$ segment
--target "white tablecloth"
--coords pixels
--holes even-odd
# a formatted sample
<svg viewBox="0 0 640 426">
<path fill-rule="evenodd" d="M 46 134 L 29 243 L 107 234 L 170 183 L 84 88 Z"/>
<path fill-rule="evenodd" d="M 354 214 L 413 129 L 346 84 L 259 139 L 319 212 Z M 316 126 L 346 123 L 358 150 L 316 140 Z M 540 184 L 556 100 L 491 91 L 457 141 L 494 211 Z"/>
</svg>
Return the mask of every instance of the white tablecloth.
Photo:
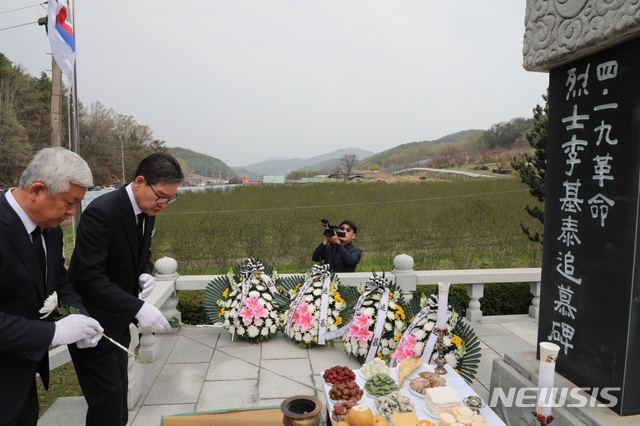
<svg viewBox="0 0 640 426">
<path fill-rule="evenodd" d="M 439 419 L 427 413 L 424 408 L 425 397 L 422 397 L 410 390 L 409 384 L 410 380 L 417 377 L 419 372 L 426 371 L 433 372 L 435 366 L 424 363 L 404 379 L 400 392 L 411 399 L 416 408 L 416 414 L 419 419 L 427 419 L 432 421 L 437 425 Z M 468 396 L 477 395 L 461 376 L 454 371 L 449 365 L 445 365 L 448 374 L 441 376 L 446 379 L 447 385 L 452 387 L 457 393 L 461 400 Z M 485 417 L 489 426 L 506 426 L 504 422 L 494 413 L 492 409 L 487 406 L 479 410 L 480 414 Z M 325 396 L 328 406 L 329 416 L 333 409 L 333 402 L 329 397 L 329 391 L 333 385 L 324 382 L 324 388 Z M 368 396 L 360 403 L 370 407 L 376 415 L 375 405 L 373 397 Z M 359 374 L 359 370 L 355 370 L 357 383 L 363 390 L 366 380 Z M 398 382 L 399 377 L 397 368 L 391 368 L 391 377 Z M 330 419 L 333 425 L 337 423 Z"/>
</svg>

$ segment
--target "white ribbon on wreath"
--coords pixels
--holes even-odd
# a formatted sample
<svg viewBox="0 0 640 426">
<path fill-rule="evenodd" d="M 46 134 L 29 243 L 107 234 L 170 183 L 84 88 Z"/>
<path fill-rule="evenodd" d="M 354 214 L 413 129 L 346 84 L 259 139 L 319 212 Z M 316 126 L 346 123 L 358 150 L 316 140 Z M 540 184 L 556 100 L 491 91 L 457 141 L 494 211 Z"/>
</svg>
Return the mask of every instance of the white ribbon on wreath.
<svg viewBox="0 0 640 426">
<path fill-rule="evenodd" d="M 317 279 L 323 278 L 320 316 L 319 321 L 318 340 L 318 344 L 324 345 L 326 340 L 325 336 L 327 312 L 329 299 L 329 294 L 331 279 L 330 265 L 313 265 L 310 272 L 310 278 L 305 281 L 300 288 L 296 297 L 290 306 L 290 311 L 287 318 L 285 329 L 285 334 L 289 337 L 293 317 L 299 305 L 303 299 L 307 288 Z"/>
<path fill-rule="evenodd" d="M 232 343 L 234 341 L 237 325 L 239 312 L 243 307 L 250 290 L 251 285 L 250 284 L 251 276 L 259 274 L 262 279 L 262 281 L 268 288 L 272 294 L 277 294 L 278 291 L 275 285 L 269 276 L 265 272 L 264 265 L 260 262 L 253 259 L 248 259 L 240 270 L 240 275 L 242 278 L 242 295 L 235 314 L 233 323 L 234 325 L 231 339 Z"/>
<path fill-rule="evenodd" d="M 382 334 L 388 308 L 390 292 L 385 279 L 374 276 L 365 283 L 365 290 L 358 300 L 354 310 L 354 319 L 365 300 L 368 296 L 375 292 L 382 292 L 373 335 L 373 339 L 366 357 L 366 362 L 372 361 L 376 354 L 380 343 L 380 338 Z M 347 324 L 341 328 L 325 335 L 326 339 L 331 339 L 342 336 L 348 330 L 350 325 L 353 321 L 353 319 Z"/>
</svg>

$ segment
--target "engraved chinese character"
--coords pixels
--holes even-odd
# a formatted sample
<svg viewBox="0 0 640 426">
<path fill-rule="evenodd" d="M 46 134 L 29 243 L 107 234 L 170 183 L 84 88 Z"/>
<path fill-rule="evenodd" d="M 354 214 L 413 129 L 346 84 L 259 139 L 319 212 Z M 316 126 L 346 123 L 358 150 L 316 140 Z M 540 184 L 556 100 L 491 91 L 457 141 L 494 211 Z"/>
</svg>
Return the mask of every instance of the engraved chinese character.
<svg viewBox="0 0 640 426">
<path fill-rule="evenodd" d="M 593 179 L 599 181 L 599 186 L 602 187 L 604 186 L 603 181 L 606 180 L 614 180 L 614 177 L 609 174 L 611 170 L 611 165 L 608 163 L 613 159 L 608 153 L 604 156 L 597 156 L 593 159 L 595 163 L 594 170 L 595 176 L 594 174 Z"/>
<path fill-rule="evenodd" d="M 581 163 L 581 161 L 578 157 L 578 151 L 583 151 L 585 146 L 587 145 L 587 141 L 577 139 L 575 133 L 572 137 L 571 141 L 562 144 L 562 148 L 564 148 L 564 152 L 568 154 L 568 158 L 565 162 L 570 165 L 569 171 L 564 172 L 571 177 L 575 164 Z"/>
<path fill-rule="evenodd" d="M 613 60 L 611 61 L 605 62 L 597 66 L 597 77 L 598 81 L 603 81 L 609 79 L 615 78 L 617 75 L 618 65 L 617 61 Z"/>
<path fill-rule="evenodd" d="M 573 219 L 570 215 L 568 218 L 563 218 L 562 220 L 561 235 L 556 239 L 560 240 L 568 246 L 576 244 L 581 244 L 581 242 L 577 235 L 578 229 L 578 221 Z"/>
<path fill-rule="evenodd" d="M 571 302 L 572 296 L 574 293 L 570 287 L 559 285 L 558 287 L 560 300 L 554 300 L 554 310 L 558 312 L 562 315 L 575 319 L 575 314 L 578 310 L 570 304 Z"/>
<path fill-rule="evenodd" d="M 578 115 L 577 110 L 578 107 L 576 103 L 573 108 L 573 115 L 562 118 L 562 123 L 572 122 L 566 128 L 567 130 L 580 129 L 584 128 L 584 124 L 579 123 L 578 121 L 583 120 L 589 120 L 589 114 Z"/>
<path fill-rule="evenodd" d="M 604 222 L 608 214 L 609 208 L 613 206 L 615 202 L 601 194 L 598 194 L 587 201 L 590 206 L 591 214 L 593 218 L 600 218 L 601 227 L 604 227 Z"/>
<path fill-rule="evenodd" d="M 569 250 L 563 257 L 562 252 L 559 252 L 559 256 L 557 258 L 560 262 L 557 266 L 557 271 L 564 277 L 577 284 L 581 284 L 581 278 L 575 278 L 573 275 L 575 271 L 573 264 L 575 258 Z"/>
<path fill-rule="evenodd" d="M 581 186 L 579 179 L 575 182 L 563 182 L 563 186 L 565 187 L 565 197 L 560 198 L 561 204 L 561 210 L 568 212 L 576 212 L 581 211 L 580 203 L 581 204 L 583 203 L 583 199 L 579 199 L 578 196 L 579 187 Z"/>
<path fill-rule="evenodd" d="M 603 136 L 603 133 L 606 133 L 605 137 L 605 141 L 610 145 L 616 145 L 618 142 L 617 138 L 612 140 L 609 138 L 612 125 L 606 125 L 604 124 L 604 120 L 601 120 L 601 125 L 596 127 L 595 126 L 594 132 L 599 132 L 599 135 L 595 145 L 599 146 Z"/>
<path fill-rule="evenodd" d="M 574 67 L 567 72 L 568 76 L 565 86 L 569 86 L 566 97 L 567 101 L 570 96 L 576 97 L 576 83 L 582 79 L 582 84 L 577 90 L 577 96 L 581 96 L 582 92 L 586 95 L 590 94 L 587 89 L 588 77 L 589 70 L 590 68 L 590 64 L 588 64 L 584 73 L 577 75 L 576 72 L 577 68 Z"/>
<path fill-rule="evenodd" d="M 574 336 L 575 330 L 574 328 L 564 322 L 560 323 L 553 321 L 552 324 L 552 331 L 548 338 L 551 341 L 556 341 L 560 343 L 564 348 L 564 352 L 565 356 L 568 352 L 568 349 L 573 348 L 573 346 L 570 342 Z"/>
</svg>

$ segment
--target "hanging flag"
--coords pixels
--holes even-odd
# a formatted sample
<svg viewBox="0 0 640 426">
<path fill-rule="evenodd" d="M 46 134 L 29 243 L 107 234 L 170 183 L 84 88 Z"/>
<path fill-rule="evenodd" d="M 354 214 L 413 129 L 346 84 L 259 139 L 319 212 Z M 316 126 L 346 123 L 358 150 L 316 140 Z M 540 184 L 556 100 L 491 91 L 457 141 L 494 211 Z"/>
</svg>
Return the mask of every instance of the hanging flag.
<svg viewBox="0 0 640 426">
<path fill-rule="evenodd" d="M 73 81 L 75 58 L 75 43 L 74 34 L 69 15 L 68 5 L 66 0 L 48 0 L 48 34 L 53 56 L 56 62 L 62 71 L 67 77 L 69 82 L 69 86 L 73 87 Z"/>
</svg>

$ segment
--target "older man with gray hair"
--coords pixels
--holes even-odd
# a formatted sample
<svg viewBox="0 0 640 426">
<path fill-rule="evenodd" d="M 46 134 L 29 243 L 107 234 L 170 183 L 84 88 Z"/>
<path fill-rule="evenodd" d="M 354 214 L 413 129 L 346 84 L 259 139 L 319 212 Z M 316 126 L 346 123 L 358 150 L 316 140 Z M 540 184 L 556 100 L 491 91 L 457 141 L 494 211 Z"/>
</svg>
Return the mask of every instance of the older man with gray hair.
<svg viewBox="0 0 640 426">
<path fill-rule="evenodd" d="M 93 185 L 92 174 L 86 162 L 76 154 L 65 148 L 44 148 L 36 154 L 21 176 L 19 186 L 0 194 L 0 384 L 0 426 L 36 426 L 38 417 L 38 402 L 35 378 L 38 372 L 46 390 L 49 383 L 49 365 L 48 350 L 50 345 L 76 344 L 79 349 L 96 346 L 103 330 L 98 321 L 88 316 L 80 298 L 73 290 L 64 265 L 63 248 L 63 234 L 60 224 L 75 213 L 77 204 L 84 198 L 87 188 Z M 82 314 L 72 314 L 56 321 L 40 318 L 44 302 L 53 292 L 57 292 L 58 300 L 67 305 L 76 307 Z"/>
</svg>

